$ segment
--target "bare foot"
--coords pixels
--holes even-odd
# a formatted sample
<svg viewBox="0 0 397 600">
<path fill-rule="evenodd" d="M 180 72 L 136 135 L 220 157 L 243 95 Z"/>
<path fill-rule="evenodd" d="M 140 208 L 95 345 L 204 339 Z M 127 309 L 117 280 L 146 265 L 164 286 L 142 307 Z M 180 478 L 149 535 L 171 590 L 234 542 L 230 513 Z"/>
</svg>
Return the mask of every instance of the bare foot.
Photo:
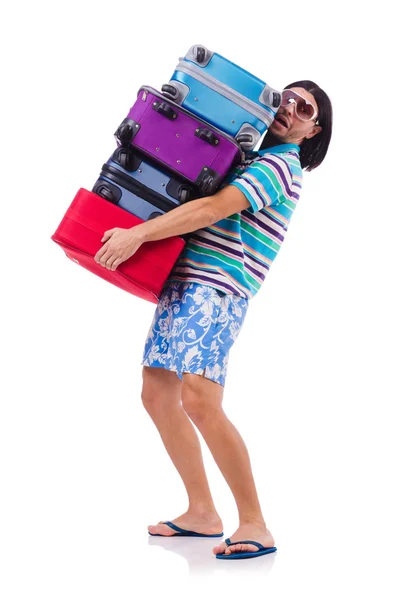
<svg viewBox="0 0 397 600">
<path fill-rule="evenodd" d="M 245 524 L 240 526 L 234 534 L 230 538 L 231 541 L 249 540 L 258 542 L 266 548 L 274 546 L 274 538 L 268 529 L 264 526 L 252 524 Z M 224 554 L 226 555 L 237 552 L 254 552 L 258 551 L 258 547 L 251 544 L 240 544 L 228 546 L 223 542 L 213 548 L 213 554 Z"/>
<path fill-rule="evenodd" d="M 188 511 L 177 518 L 171 520 L 172 523 L 181 528 L 198 533 L 206 534 L 208 535 L 221 533 L 223 529 L 222 521 L 217 513 L 196 514 Z M 168 526 L 163 523 L 165 522 L 160 522 L 156 525 L 150 525 L 148 528 L 149 533 L 154 534 L 159 534 L 163 536 L 173 536 L 176 532 Z"/>
</svg>

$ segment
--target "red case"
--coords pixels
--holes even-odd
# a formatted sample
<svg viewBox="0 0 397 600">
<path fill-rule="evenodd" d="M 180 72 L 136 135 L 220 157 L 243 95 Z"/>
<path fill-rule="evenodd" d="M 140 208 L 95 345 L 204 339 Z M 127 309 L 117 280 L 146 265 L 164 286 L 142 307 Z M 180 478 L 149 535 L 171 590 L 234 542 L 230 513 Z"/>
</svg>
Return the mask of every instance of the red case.
<svg viewBox="0 0 397 600">
<path fill-rule="evenodd" d="M 62 247 L 68 257 L 83 267 L 120 288 L 134 295 L 157 304 L 163 286 L 186 242 L 181 238 L 175 237 L 157 241 L 144 243 L 133 256 L 123 263 L 114 271 L 109 270 L 94 261 L 94 257 L 102 245 L 101 240 L 105 231 L 115 227 L 130 228 L 144 221 L 106 200 L 94 193 L 81 188 L 76 195 L 51 239 Z"/>
</svg>

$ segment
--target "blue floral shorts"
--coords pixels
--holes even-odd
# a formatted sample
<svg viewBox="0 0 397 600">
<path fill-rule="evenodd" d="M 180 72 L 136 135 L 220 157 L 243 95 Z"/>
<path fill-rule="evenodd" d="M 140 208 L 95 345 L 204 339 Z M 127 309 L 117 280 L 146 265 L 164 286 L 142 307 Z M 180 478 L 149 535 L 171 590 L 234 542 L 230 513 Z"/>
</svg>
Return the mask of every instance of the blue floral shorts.
<svg viewBox="0 0 397 600">
<path fill-rule="evenodd" d="M 226 377 L 229 351 L 240 331 L 248 308 L 248 300 L 233 294 L 226 294 L 211 287 L 197 283 L 179 282 L 168 282 L 163 288 L 146 341 L 142 365 L 152 367 L 161 367 L 174 372 L 182 379 L 182 372 L 203 375 L 207 378 L 224 386 Z"/>
</svg>

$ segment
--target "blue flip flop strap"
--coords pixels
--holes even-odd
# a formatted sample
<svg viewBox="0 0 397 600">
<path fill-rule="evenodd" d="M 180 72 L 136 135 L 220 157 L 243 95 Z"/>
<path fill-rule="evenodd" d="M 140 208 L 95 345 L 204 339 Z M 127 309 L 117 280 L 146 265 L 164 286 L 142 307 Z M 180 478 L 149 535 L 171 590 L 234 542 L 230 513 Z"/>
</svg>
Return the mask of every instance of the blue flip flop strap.
<svg viewBox="0 0 397 600">
<path fill-rule="evenodd" d="M 169 521 L 167 521 L 162 524 L 165 524 L 177 532 L 187 534 L 195 534 L 196 532 L 191 531 L 183 529 L 177 526 L 171 522 Z"/>
<path fill-rule="evenodd" d="M 169 521 L 164 522 L 162 523 L 168 526 L 174 530 L 181 533 L 183 532 L 184 533 L 187 531 L 185 530 L 184 530 L 175 525 L 171 522 Z"/>
<path fill-rule="evenodd" d="M 173 535 L 179 535 L 210 538 L 217 537 L 223 537 L 223 532 L 222 532 L 218 534 L 203 534 L 193 531 L 183 529 L 177 526 L 173 523 L 169 521 L 168 521 L 161 523 L 168 526 L 176 532 L 177 533 Z M 150 534 L 153 535 L 162 535 L 160 534 Z"/>
<path fill-rule="evenodd" d="M 250 540 L 246 540 L 238 541 L 231 542 L 230 538 L 225 539 L 225 541 L 228 547 L 229 546 L 239 544 L 251 544 L 257 546 L 259 550 L 265 550 L 266 548 L 261 544 L 255 541 Z"/>
</svg>

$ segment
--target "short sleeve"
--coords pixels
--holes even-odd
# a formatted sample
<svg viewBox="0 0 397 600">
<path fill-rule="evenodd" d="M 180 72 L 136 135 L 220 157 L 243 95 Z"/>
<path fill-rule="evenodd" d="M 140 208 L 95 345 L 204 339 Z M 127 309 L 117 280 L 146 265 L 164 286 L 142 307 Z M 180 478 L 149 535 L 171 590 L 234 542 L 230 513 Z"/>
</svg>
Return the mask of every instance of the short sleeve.
<svg viewBox="0 0 397 600">
<path fill-rule="evenodd" d="M 251 205 L 247 210 L 252 213 L 259 212 L 262 208 L 270 206 L 276 206 L 286 201 L 292 188 L 292 173 L 287 161 L 279 155 L 273 154 L 268 154 L 259 158 L 250 164 L 248 168 L 237 176 L 230 184 L 235 186 L 242 191 Z"/>
</svg>

